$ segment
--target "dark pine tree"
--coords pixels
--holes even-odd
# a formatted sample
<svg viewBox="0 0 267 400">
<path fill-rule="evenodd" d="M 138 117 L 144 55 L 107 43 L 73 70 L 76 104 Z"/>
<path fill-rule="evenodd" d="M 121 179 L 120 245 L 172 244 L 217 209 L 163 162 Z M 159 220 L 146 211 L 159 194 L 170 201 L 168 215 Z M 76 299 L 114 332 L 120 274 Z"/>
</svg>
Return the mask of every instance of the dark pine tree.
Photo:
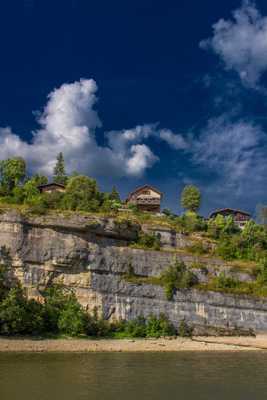
<svg viewBox="0 0 267 400">
<path fill-rule="evenodd" d="M 65 164 L 64 157 L 62 152 L 60 152 L 57 157 L 57 161 L 55 166 L 54 171 L 53 181 L 57 183 L 65 185 L 67 180 L 67 177 L 65 169 Z"/>
</svg>

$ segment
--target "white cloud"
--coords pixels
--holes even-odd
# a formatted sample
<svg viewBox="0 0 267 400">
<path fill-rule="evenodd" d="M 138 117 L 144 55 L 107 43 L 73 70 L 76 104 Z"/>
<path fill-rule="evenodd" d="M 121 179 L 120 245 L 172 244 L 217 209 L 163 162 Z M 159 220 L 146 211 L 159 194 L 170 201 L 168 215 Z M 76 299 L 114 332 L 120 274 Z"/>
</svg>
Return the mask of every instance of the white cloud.
<svg viewBox="0 0 267 400">
<path fill-rule="evenodd" d="M 192 150 L 193 162 L 206 168 L 217 175 L 216 185 L 220 187 L 220 191 L 232 191 L 232 195 L 238 195 L 242 194 L 248 196 L 251 190 L 262 189 L 263 182 L 266 181 L 265 164 L 266 142 L 266 138 L 264 133 L 260 127 L 249 122 L 241 121 L 233 123 L 228 120 L 227 116 L 211 119 L 197 140 L 192 143 Z"/>
<path fill-rule="evenodd" d="M 187 148 L 188 147 L 188 143 L 187 142 L 182 135 L 178 134 L 175 134 L 171 131 L 167 129 L 162 129 L 161 131 L 160 129 L 159 135 L 160 139 L 168 143 L 170 147 L 171 147 L 176 150 L 183 150 Z"/>
<path fill-rule="evenodd" d="M 233 12 L 233 19 L 229 20 L 221 19 L 213 25 L 213 37 L 200 42 L 200 47 L 206 49 L 211 49 L 222 59 L 227 70 L 233 70 L 237 72 L 244 84 L 252 87 L 256 86 L 261 76 L 267 70 L 267 17 L 263 17 L 258 10 L 252 1 L 244 1 L 241 7 Z"/>
<path fill-rule="evenodd" d="M 158 160 L 156 156 L 144 141 L 153 136 L 158 137 L 162 136 L 155 123 L 138 126 L 132 129 L 108 132 L 106 134 L 108 145 L 99 145 L 96 136 L 96 129 L 102 126 L 94 107 L 97 99 L 95 94 L 98 89 L 94 80 L 83 80 L 63 85 L 49 94 L 47 104 L 38 119 L 41 128 L 34 133 L 31 143 L 24 141 L 9 128 L 0 128 L 0 159 L 19 155 L 25 158 L 28 162 L 30 170 L 37 170 L 48 175 L 52 174 L 56 156 L 61 150 L 64 154 L 68 170 L 74 170 L 95 175 L 106 174 L 110 176 L 140 176 Z M 168 138 L 163 135 L 162 139 L 170 142 L 173 134 L 167 130 Z M 178 146 L 178 142 L 182 142 L 182 138 L 175 140 L 175 134 L 172 140 L 174 146 Z"/>
</svg>

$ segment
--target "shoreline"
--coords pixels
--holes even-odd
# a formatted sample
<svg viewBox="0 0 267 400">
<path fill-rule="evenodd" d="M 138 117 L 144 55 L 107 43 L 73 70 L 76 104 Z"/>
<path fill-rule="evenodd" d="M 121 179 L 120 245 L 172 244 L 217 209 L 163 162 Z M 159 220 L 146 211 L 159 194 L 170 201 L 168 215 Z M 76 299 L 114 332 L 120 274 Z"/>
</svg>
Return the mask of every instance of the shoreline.
<svg viewBox="0 0 267 400">
<path fill-rule="evenodd" d="M 258 335 L 256 338 L 252 337 L 207 337 L 179 338 L 141 339 L 62 339 L 46 339 L 0 338 L 0 353 L 7 352 L 34 352 L 38 353 L 43 352 L 47 353 L 60 352 L 86 353 L 94 352 L 172 352 L 191 351 L 195 352 L 219 351 L 263 351 L 267 350 L 267 335 Z"/>
</svg>

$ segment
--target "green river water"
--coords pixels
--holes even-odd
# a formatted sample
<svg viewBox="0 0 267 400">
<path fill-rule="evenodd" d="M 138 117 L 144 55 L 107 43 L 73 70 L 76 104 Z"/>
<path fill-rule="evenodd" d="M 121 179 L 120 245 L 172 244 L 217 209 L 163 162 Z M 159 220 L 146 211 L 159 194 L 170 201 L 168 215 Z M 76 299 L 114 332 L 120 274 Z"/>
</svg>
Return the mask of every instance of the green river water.
<svg viewBox="0 0 267 400">
<path fill-rule="evenodd" d="M 252 400 L 267 399 L 267 353 L 250 352 L 234 353 L 194 353 L 183 352 L 179 353 L 134 353 L 48 354 L 21 354 L 4 353 L 0 354 L 0 400 L 52 400 L 56 399 L 69 400 L 116 400 L 172 399 L 187 400 L 223 400 Z"/>
</svg>

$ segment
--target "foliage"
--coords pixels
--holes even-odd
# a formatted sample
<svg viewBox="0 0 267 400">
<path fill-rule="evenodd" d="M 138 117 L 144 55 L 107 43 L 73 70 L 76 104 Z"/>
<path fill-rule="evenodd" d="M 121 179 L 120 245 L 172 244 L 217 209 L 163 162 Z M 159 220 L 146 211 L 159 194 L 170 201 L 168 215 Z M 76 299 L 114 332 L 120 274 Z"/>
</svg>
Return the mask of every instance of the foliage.
<svg viewBox="0 0 267 400">
<path fill-rule="evenodd" d="M 173 326 L 164 314 L 160 314 L 158 319 L 155 315 L 150 315 L 148 318 L 146 325 L 146 336 L 149 337 L 154 337 L 159 338 L 157 337 L 174 336 L 176 333 L 175 329 Z"/>
<path fill-rule="evenodd" d="M 193 211 L 188 211 L 178 219 L 178 220 L 180 224 L 183 229 L 183 231 L 189 233 L 201 231 L 206 231 L 207 229 L 207 225 L 204 219 L 199 216 Z"/>
<path fill-rule="evenodd" d="M 182 192 L 181 199 L 181 204 L 183 208 L 190 211 L 195 212 L 199 209 L 201 202 L 201 194 L 199 190 L 196 186 L 192 185 L 186 185 Z"/>
<path fill-rule="evenodd" d="M 81 175 L 70 178 L 67 185 L 63 203 L 65 209 L 84 211 L 97 211 L 100 205 L 100 193 L 97 187 L 96 181 L 86 176 Z"/>
<path fill-rule="evenodd" d="M 135 338 L 154 337 L 156 338 L 176 335 L 176 331 L 174 327 L 164 314 L 161 314 L 157 317 L 151 313 L 146 320 L 143 316 L 140 316 L 135 319 L 127 321 L 121 321 L 114 325 L 113 330 L 114 331 L 113 335 L 116 337 L 131 337 Z"/>
<path fill-rule="evenodd" d="M 36 302 L 32 300 L 27 301 L 26 297 L 25 297 L 21 288 L 17 287 L 15 288 L 11 288 L 6 297 L 2 301 L 0 305 L 0 334 L 5 335 L 30 334 L 37 334 L 42 332 L 43 321 L 42 318 L 42 308 L 41 304 Z"/>
<path fill-rule="evenodd" d="M 61 333 L 71 336 L 77 336 L 85 333 L 86 321 L 87 320 L 86 315 L 84 311 L 72 292 L 65 300 L 61 311 L 59 315 L 58 322 L 58 328 Z"/>
<path fill-rule="evenodd" d="M 31 178 L 30 180 L 33 182 L 36 187 L 41 186 L 39 185 L 44 185 L 48 183 L 48 178 L 46 176 L 38 174 L 34 174 Z"/>
<path fill-rule="evenodd" d="M 184 319 L 180 322 L 180 323 L 178 331 L 179 336 L 184 337 L 192 337 L 192 328 L 188 325 Z"/>
<path fill-rule="evenodd" d="M 54 168 L 54 172 L 53 181 L 56 183 L 60 184 L 65 185 L 67 181 L 67 177 L 65 169 L 65 164 L 64 157 L 62 152 L 60 152 L 57 156 L 57 160 L 56 164 Z"/>
<path fill-rule="evenodd" d="M 239 283 L 238 281 L 230 276 L 226 276 L 225 273 L 220 273 L 216 281 L 217 287 L 220 289 L 232 289 L 237 287 Z"/>
<path fill-rule="evenodd" d="M 210 219 L 208 222 L 208 232 L 209 236 L 215 239 L 217 239 L 223 236 L 229 235 L 233 235 L 240 232 L 239 228 L 235 223 L 232 217 L 232 216 L 223 217 L 220 213 L 214 218 Z"/>
<path fill-rule="evenodd" d="M 165 293 L 168 300 L 172 300 L 174 294 L 177 289 L 186 288 L 190 288 L 198 282 L 197 276 L 190 270 L 188 270 L 184 262 L 176 260 L 175 264 L 168 267 L 166 271 L 165 271 L 160 275 L 160 279 L 165 289 Z"/>
<path fill-rule="evenodd" d="M 196 241 L 196 242 L 186 248 L 191 254 L 200 255 L 198 256 L 202 255 L 207 254 L 209 251 L 207 247 L 200 241 Z"/>
<path fill-rule="evenodd" d="M 155 234 L 141 233 L 139 235 L 136 243 L 134 243 L 134 247 L 145 249 L 158 250 L 160 250 L 160 237 L 157 235 Z"/>
<path fill-rule="evenodd" d="M 222 234 L 219 238 L 217 246 L 216 253 L 224 259 L 226 260 L 239 259 L 248 260 L 259 261 L 267 256 L 267 232 L 263 226 L 258 225 L 253 221 L 248 221 L 242 231 L 232 235 L 224 235 Z"/>
<path fill-rule="evenodd" d="M 257 277 L 257 281 L 262 285 L 264 286 L 267 285 L 267 258 L 264 258 L 261 263 L 260 267 L 258 271 Z"/>
<path fill-rule="evenodd" d="M 110 193 L 108 197 L 109 197 L 109 200 L 119 203 L 121 203 L 121 201 L 119 193 L 116 188 L 117 187 L 113 186 L 112 191 Z"/>
<path fill-rule="evenodd" d="M 1 194 L 10 194 L 15 186 L 22 183 L 26 175 L 26 164 L 24 160 L 20 157 L 15 157 L 15 158 L 3 160 L 0 163 L 1 186 Z"/>
</svg>

